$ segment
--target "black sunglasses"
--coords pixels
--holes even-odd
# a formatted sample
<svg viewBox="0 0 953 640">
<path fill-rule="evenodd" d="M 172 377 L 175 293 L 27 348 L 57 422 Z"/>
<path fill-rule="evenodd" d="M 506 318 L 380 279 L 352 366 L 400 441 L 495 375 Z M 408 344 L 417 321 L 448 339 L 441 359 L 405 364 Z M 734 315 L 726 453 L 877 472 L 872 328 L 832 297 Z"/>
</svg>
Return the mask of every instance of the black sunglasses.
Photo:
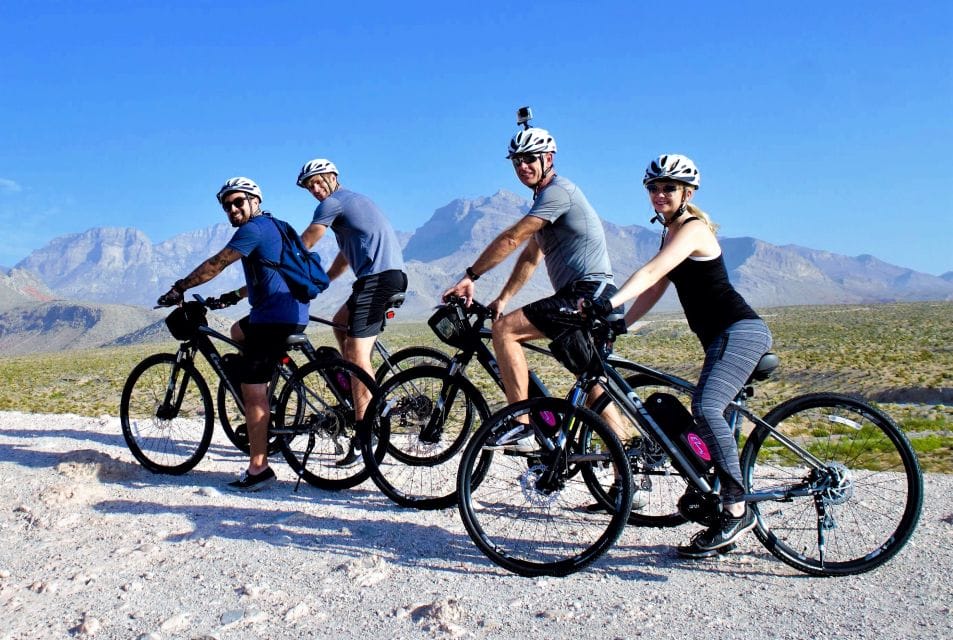
<svg viewBox="0 0 953 640">
<path fill-rule="evenodd" d="M 518 168 L 521 164 L 525 164 L 530 165 L 534 163 L 539 159 L 538 156 L 532 155 L 523 155 L 521 156 L 514 156 L 510 159 L 514 167 L 514 168 Z"/>
<path fill-rule="evenodd" d="M 239 196 L 229 201 L 223 201 L 222 204 L 223 209 L 227 212 L 234 206 L 241 208 L 244 206 L 247 201 L 247 197 L 243 196 Z"/>
<path fill-rule="evenodd" d="M 671 193 L 675 192 L 679 189 L 679 185 L 673 184 L 647 184 L 646 188 L 648 192 L 653 194 L 658 192 Z"/>
</svg>

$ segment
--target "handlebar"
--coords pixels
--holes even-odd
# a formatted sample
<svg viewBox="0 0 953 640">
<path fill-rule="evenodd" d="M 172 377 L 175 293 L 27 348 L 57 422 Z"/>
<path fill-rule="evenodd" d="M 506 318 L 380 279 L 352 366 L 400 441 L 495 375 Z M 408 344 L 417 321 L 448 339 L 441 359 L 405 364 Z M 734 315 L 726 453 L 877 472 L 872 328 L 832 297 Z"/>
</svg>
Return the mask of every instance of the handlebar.
<svg viewBox="0 0 953 640">
<path fill-rule="evenodd" d="M 484 305 L 474 299 L 469 300 L 469 305 L 467 299 L 459 296 L 449 295 L 444 298 L 444 304 L 460 307 L 468 314 L 477 315 L 481 320 L 492 319 L 495 313 Z"/>
<path fill-rule="evenodd" d="M 604 318 L 593 311 L 593 306 L 590 300 L 584 299 L 581 306 L 590 313 L 566 307 L 560 308 L 552 318 L 557 323 L 569 329 L 581 329 L 601 340 L 612 340 L 619 335 L 627 333 L 623 314 L 614 313 Z"/>
</svg>

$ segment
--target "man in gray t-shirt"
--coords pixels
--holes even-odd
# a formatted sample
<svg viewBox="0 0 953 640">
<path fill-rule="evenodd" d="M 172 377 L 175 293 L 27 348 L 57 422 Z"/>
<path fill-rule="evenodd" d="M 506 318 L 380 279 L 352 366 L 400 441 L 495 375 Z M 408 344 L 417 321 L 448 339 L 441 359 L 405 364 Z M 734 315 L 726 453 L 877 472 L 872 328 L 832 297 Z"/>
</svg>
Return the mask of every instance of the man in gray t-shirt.
<svg viewBox="0 0 953 640">
<path fill-rule="evenodd" d="M 580 189 L 569 180 L 555 174 L 553 164 L 556 143 L 545 129 L 531 127 L 517 133 L 511 141 L 508 156 L 520 181 L 534 192 L 534 204 L 523 218 L 496 237 L 466 271 L 466 275 L 443 294 L 473 299 L 475 289 L 474 282 L 483 274 L 499 264 L 518 248 L 525 244 L 512 273 L 497 298 L 487 305 L 497 313 L 493 326 L 493 342 L 508 402 L 514 403 L 528 396 L 528 369 L 521 343 L 545 337 L 555 339 L 564 329 L 551 320 L 560 307 L 576 308 L 579 299 L 610 295 L 615 291 L 602 223 Z M 543 259 L 556 294 L 504 314 L 505 306 L 527 281 Z M 509 444 L 506 448 L 520 448 Z"/>
<path fill-rule="evenodd" d="M 303 243 L 310 248 L 322 238 L 329 227 L 334 233 L 340 250 L 327 273 L 332 280 L 351 268 L 357 278 L 347 301 L 334 315 L 333 320 L 347 330 L 335 329 L 334 332 L 344 358 L 363 368 L 373 379 L 370 357 L 374 344 L 383 327 L 386 312 L 393 295 L 407 291 L 407 280 L 399 242 L 391 224 L 371 199 L 342 187 L 338 181 L 338 171 L 333 162 L 325 159 L 314 159 L 305 164 L 299 174 L 297 185 L 309 191 L 319 202 L 311 223 L 302 234 Z M 356 419 L 362 419 L 370 395 L 362 385 L 354 384 Z"/>
</svg>

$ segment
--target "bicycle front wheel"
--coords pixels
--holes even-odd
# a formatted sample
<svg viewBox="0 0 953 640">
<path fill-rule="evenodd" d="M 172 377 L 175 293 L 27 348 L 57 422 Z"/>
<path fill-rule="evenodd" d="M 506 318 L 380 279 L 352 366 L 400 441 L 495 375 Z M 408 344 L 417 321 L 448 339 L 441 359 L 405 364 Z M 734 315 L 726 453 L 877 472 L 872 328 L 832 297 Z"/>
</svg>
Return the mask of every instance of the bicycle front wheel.
<svg viewBox="0 0 953 640">
<path fill-rule="evenodd" d="M 279 398 L 273 433 L 278 436 L 283 456 L 294 471 L 309 484 L 326 490 L 338 490 L 356 486 L 368 478 L 369 472 L 364 463 L 361 448 L 361 435 L 355 423 L 351 387 L 356 378 L 371 392 L 371 399 L 366 412 L 367 424 L 374 424 L 380 390 L 368 374 L 352 363 L 339 359 L 312 361 L 304 365 L 285 384 Z"/>
<path fill-rule="evenodd" d="M 490 414 L 483 397 L 472 383 L 461 375 L 451 376 L 445 367 L 422 366 L 409 369 L 387 379 L 380 390 L 382 411 L 378 443 L 365 442 L 364 457 L 372 478 L 381 491 L 397 504 L 418 509 L 438 509 L 452 506 L 457 502 L 456 478 L 459 461 L 466 440 Z M 486 464 L 477 463 L 475 472 L 479 474 Z M 372 449 L 382 448 L 377 454 Z"/>
<path fill-rule="evenodd" d="M 750 493 L 777 492 L 787 497 L 779 501 L 765 500 L 752 505 L 757 515 L 756 536 L 775 556 L 797 569 L 814 575 L 835 576 L 867 572 L 891 559 L 910 538 L 918 521 L 922 503 L 923 485 L 918 460 L 905 435 L 887 415 L 861 401 L 837 394 L 819 393 L 796 397 L 774 408 L 765 418 L 778 432 L 822 462 L 822 470 L 807 465 L 802 456 L 787 447 L 767 429 L 758 425 L 746 442 L 741 458 L 742 470 Z"/>
<path fill-rule="evenodd" d="M 459 508 L 465 528 L 476 545 L 497 565 L 523 576 L 566 575 L 586 567 L 608 551 L 622 532 L 631 506 L 632 486 L 624 449 L 609 427 L 597 414 L 559 398 L 535 398 L 508 406 L 496 413 L 478 430 L 465 449 L 458 474 Z M 594 464 L 620 479 L 616 507 L 608 512 L 586 512 L 592 496 L 581 474 L 573 470 Z M 475 468 L 499 434 L 527 420 L 534 426 L 537 451 L 526 453 L 511 451 L 493 451 L 485 474 L 474 474 Z M 601 451 L 582 451 L 576 438 L 583 427 L 605 445 Z M 567 437 L 562 446 L 557 445 L 563 436 Z"/>
<path fill-rule="evenodd" d="M 612 403 L 607 393 L 603 393 L 593 404 L 592 409 L 612 425 L 617 435 L 626 438 L 626 451 L 629 459 L 634 488 L 633 508 L 629 516 L 629 523 L 637 526 L 660 527 L 673 527 L 683 524 L 688 520 L 678 512 L 677 501 L 686 492 L 687 482 L 683 474 L 674 467 L 669 456 L 654 440 L 638 436 L 639 432 L 621 409 Z M 633 374 L 626 378 L 628 384 L 643 400 L 653 393 L 662 392 L 674 395 L 687 407 L 691 407 L 691 395 L 682 389 L 668 385 L 645 374 Z M 583 470 L 589 487 L 597 501 L 605 506 L 609 506 L 608 486 L 605 482 L 605 474 L 599 474 L 595 466 Z M 592 436 L 585 429 L 580 436 L 580 442 L 588 443 Z M 589 443 L 587 447 L 595 446 Z"/>
<path fill-rule="evenodd" d="M 177 362 L 176 354 L 156 354 L 146 358 L 133 369 L 125 383 L 120 400 L 120 418 L 123 435 L 129 449 L 142 466 L 154 473 L 182 474 L 192 469 L 205 455 L 212 439 L 214 424 L 214 411 L 210 393 L 207 385 L 192 363 L 187 361 Z"/>
<path fill-rule="evenodd" d="M 451 357 L 436 348 L 420 346 L 412 346 L 400 350 L 390 355 L 389 359 L 381 364 L 375 372 L 375 380 L 380 385 L 388 377 L 417 366 L 435 366 L 442 367 L 450 364 Z"/>
</svg>

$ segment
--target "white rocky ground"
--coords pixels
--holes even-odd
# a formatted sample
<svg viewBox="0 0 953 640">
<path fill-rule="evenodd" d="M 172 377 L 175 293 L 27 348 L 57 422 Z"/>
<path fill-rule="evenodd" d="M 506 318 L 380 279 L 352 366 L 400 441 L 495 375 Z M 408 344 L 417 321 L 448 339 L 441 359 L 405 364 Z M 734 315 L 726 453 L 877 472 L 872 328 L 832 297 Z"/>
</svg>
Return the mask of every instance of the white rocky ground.
<svg viewBox="0 0 953 640">
<path fill-rule="evenodd" d="M 126 450 L 117 419 L 12 413 L 0 414 L 0 638 L 373 638 L 684 638 L 950 638 L 953 597 L 953 476 L 929 476 L 922 521 L 911 543 L 885 567 L 865 575 L 843 578 L 811 578 L 774 559 L 749 535 L 737 551 L 718 560 L 683 561 L 669 547 L 686 539 L 693 529 L 655 530 L 628 528 L 617 546 L 592 568 L 566 578 L 527 579 L 511 575 L 491 564 L 470 542 L 455 510 L 420 512 L 398 509 L 370 484 L 337 494 L 306 487 L 294 494 L 291 471 L 276 462 L 280 483 L 261 494 L 235 495 L 219 489 L 242 468 L 243 459 L 217 435 L 208 457 L 184 477 L 156 476 L 142 470 Z"/>
</svg>

